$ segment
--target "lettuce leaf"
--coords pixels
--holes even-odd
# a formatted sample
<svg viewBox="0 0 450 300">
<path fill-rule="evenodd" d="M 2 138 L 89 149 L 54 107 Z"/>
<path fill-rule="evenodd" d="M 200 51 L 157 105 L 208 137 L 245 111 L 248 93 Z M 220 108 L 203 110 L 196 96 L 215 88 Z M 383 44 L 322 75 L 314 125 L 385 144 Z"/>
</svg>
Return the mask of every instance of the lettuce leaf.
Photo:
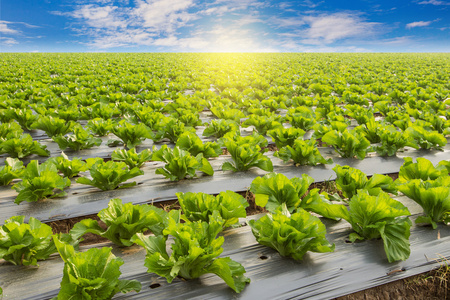
<svg viewBox="0 0 450 300">
<path fill-rule="evenodd" d="M 173 150 L 167 147 L 167 145 L 163 145 L 158 151 L 155 147 L 153 149 L 152 160 L 165 162 L 167 164 L 162 168 L 158 168 L 155 172 L 156 174 L 160 174 L 173 181 L 177 181 L 186 178 L 192 178 L 197 176 L 195 171 L 200 171 L 211 177 L 214 173 L 211 165 L 206 158 L 205 159 L 201 153 L 194 157 L 188 152 L 176 146 Z"/>
<path fill-rule="evenodd" d="M 126 181 L 137 176 L 145 174 L 138 168 L 129 169 L 127 165 L 123 162 L 119 162 L 109 161 L 105 162 L 101 159 L 87 159 L 88 165 L 91 165 L 90 170 L 91 179 L 84 177 L 79 178 L 75 181 L 82 184 L 90 185 L 98 188 L 105 191 L 108 190 L 112 190 L 118 188 L 125 188 L 135 186 L 137 182 L 131 182 L 126 184 L 120 185 L 121 183 Z"/>
<path fill-rule="evenodd" d="M 250 191 L 255 194 L 255 201 L 258 206 L 265 207 L 269 212 L 274 213 L 285 205 L 287 211 L 291 213 L 301 208 L 305 210 L 314 212 L 330 219 L 338 219 L 342 218 L 346 210 L 345 206 L 340 204 L 333 204 L 324 197 L 318 193 L 319 189 L 313 189 L 308 192 L 309 187 L 314 180 L 313 178 L 306 174 L 302 174 L 301 178 L 295 177 L 289 180 L 284 174 L 270 173 L 262 177 L 258 177 L 254 179 L 250 187 Z"/>
<path fill-rule="evenodd" d="M 240 293 L 244 288 L 246 284 L 250 282 L 250 279 L 244 276 L 245 270 L 239 263 L 233 261 L 229 258 L 217 258 L 223 251 L 222 245 L 224 241 L 223 236 L 217 238 L 217 234 L 222 230 L 223 221 L 219 217 L 216 219 L 211 219 L 209 223 L 199 221 L 195 222 L 179 223 L 173 220 L 169 220 L 169 225 L 163 232 L 164 236 L 152 236 L 146 237 L 139 233 L 134 236 L 133 241 L 146 249 L 147 253 L 145 264 L 149 273 L 155 273 L 160 276 L 165 277 L 169 283 L 177 276 L 187 279 L 193 279 L 208 273 L 214 273 L 224 280 L 226 284 L 232 288 L 235 292 Z M 174 241 L 171 246 L 172 252 L 169 257 L 166 248 L 167 235 L 172 235 Z"/>
<path fill-rule="evenodd" d="M 192 154 L 194 157 L 201 153 L 204 158 L 217 157 L 222 153 L 222 149 L 217 143 L 213 142 L 209 142 L 203 143 L 196 133 L 190 132 L 185 132 L 178 137 L 176 144 L 180 149 L 185 150 Z"/>
<path fill-rule="evenodd" d="M 283 148 L 279 149 L 279 151 L 275 152 L 274 156 L 278 157 L 286 162 L 292 159 L 296 166 L 303 165 L 309 165 L 314 166 L 318 164 L 329 164 L 333 163 L 332 159 L 325 159 L 321 154 L 318 149 L 316 145 L 316 141 L 311 139 L 312 140 L 304 140 L 298 139 L 294 141 L 292 146 L 288 145 Z"/>
<path fill-rule="evenodd" d="M 149 149 L 145 149 L 139 153 L 136 152 L 136 148 L 132 148 L 128 150 L 122 149 L 116 149 L 111 155 L 111 159 L 115 161 L 121 161 L 126 163 L 130 169 L 137 167 L 137 168 L 141 168 L 144 164 L 146 162 L 150 160 L 152 155 L 150 150 Z"/>
<path fill-rule="evenodd" d="M 359 189 L 363 189 L 367 190 L 370 195 L 378 195 L 382 191 L 390 193 L 396 194 L 397 190 L 396 186 L 393 181 L 390 177 L 385 175 L 375 174 L 369 179 L 367 177 L 363 172 L 358 169 L 348 166 L 344 166 L 336 165 L 333 169 L 337 176 L 336 180 L 336 184 L 337 188 L 341 190 L 343 194 L 346 198 L 350 199 L 356 194 Z"/>
<path fill-rule="evenodd" d="M 16 205 L 24 201 L 33 202 L 47 198 L 64 197 L 66 194 L 63 190 L 71 185 L 71 182 L 68 178 L 62 177 L 58 174 L 55 166 L 50 163 L 39 164 L 37 160 L 32 160 L 27 166 L 23 175 L 23 180 L 13 185 L 12 188 L 16 190 L 18 194 L 15 200 Z M 62 191 L 56 194 L 55 189 Z"/>
<path fill-rule="evenodd" d="M 4 153 L 8 153 L 11 157 L 16 158 L 23 158 L 29 155 L 34 154 L 47 157 L 50 156 L 50 152 L 45 148 L 48 148 L 44 145 L 41 145 L 38 141 L 33 141 L 32 137 L 28 134 L 24 134 L 19 137 L 15 137 L 2 142 L 0 140 L 0 154 Z"/>
<path fill-rule="evenodd" d="M 450 222 L 450 176 L 445 177 L 441 177 L 433 181 L 423 181 L 420 179 L 413 179 L 409 182 L 398 185 L 398 190 L 417 203 L 424 209 L 425 215 L 417 218 L 415 223 L 430 223 L 435 230 L 438 222 L 442 222 L 446 223 Z"/>
<path fill-rule="evenodd" d="M 101 221 L 107 226 L 106 230 L 100 227 L 96 220 L 89 219 L 85 219 L 75 224 L 70 233 L 73 237 L 77 239 L 88 233 L 92 233 L 99 235 L 108 239 L 117 245 L 124 247 L 129 246 L 133 244 L 130 240 L 134 234 L 145 231 L 149 229 L 156 235 L 161 235 L 163 230 L 167 224 L 167 213 L 163 210 L 150 205 L 135 205 L 128 203 L 123 204 L 121 199 L 116 198 L 109 201 L 108 208 L 101 210 L 98 214 Z"/>
<path fill-rule="evenodd" d="M 326 231 L 325 225 L 316 217 L 302 209 L 298 209 L 297 212 L 291 215 L 287 212 L 283 213 L 280 209 L 274 214 L 268 214 L 257 220 L 250 220 L 249 224 L 256 239 L 261 244 L 273 248 L 283 256 L 288 256 L 300 261 L 307 251 L 318 252 L 333 252 L 335 247 L 328 242 L 325 237 Z"/>
<path fill-rule="evenodd" d="M 231 156 L 233 162 L 226 162 L 221 166 L 223 171 L 230 170 L 234 172 L 241 171 L 245 171 L 253 167 L 257 167 L 263 170 L 268 171 L 273 171 L 273 166 L 272 162 L 269 157 L 260 152 L 261 148 L 257 145 L 243 144 L 239 144 L 233 140 L 228 139 L 224 141 L 224 144 Z"/>
<path fill-rule="evenodd" d="M 24 222 L 26 216 L 13 216 L 5 221 L 5 222 L 0 228 L 0 259 L 3 259 L 16 265 L 33 265 L 38 266 L 37 261 L 46 259 L 53 253 L 57 251 L 54 243 L 52 239 L 52 228 L 49 226 L 30 216 L 28 223 Z M 60 234 L 58 238 L 70 243 L 75 247 L 79 244 L 70 235 L 64 234 Z"/>
<path fill-rule="evenodd" d="M 58 171 L 62 173 L 65 177 L 71 178 L 78 175 L 81 172 L 85 172 L 88 168 L 87 164 L 79 158 L 73 158 L 71 161 L 64 152 L 61 152 L 61 156 L 57 157 L 50 158 L 50 159 L 46 161 L 49 163 L 53 163 L 56 167 Z"/>
<path fill-rule="evenodd" d="M 245 198 L 238 194 L 232 191 L 224 191 L 215 196 L 204 193 L 194 193 L 190 192 L 184 193 L 176 193 L 179 202 L 184 215 L 185 220 L 193 221 L 203 221 L 208 222 L 216 210 L 224 222 L 223 227 L 228 227 L 237 223 L 239 218 L 244 218 L 247 216 L 245 208 L 249 206 L 249 205 Z"/>
<path fill-rule="evenodd" d="M 349 210 L 348 215 L 344 218 L 351 224 L 354 231 L 350 236 L 350 241 L 366 239 L 367 240 L 379 238 L 383 239 L 385 252 L 389 262 L 401 260 L 406 260 L 410 254 L 410 246 L 409 239 L 411 222 L 408 217 L 410 214 L 409 210 L 400 202 L 391 198 L 388 194 L 382 192 L 375 196 L 370 196 L 366 190 L 361 190 L 355 195 L 354 195 L 349 203 Z"/>
<path fill-rule="evenodd" d="M 446 177 L 449 173 L 447 169 L 443 164 L 438 164 L 435 168 L 429 160 L 420 157 L 416 159 L 416 164 L 411 157 L 405 157 L 404 162 L 400 169 L 399 174 L 398 182 L 403 183 L 407 182 L 414 179 L 419 179 L 424 181 L 429 180 L 435 180 L 441 177 Z"/>
<path fill-rule="evenodd" d="M 278 149 L 280 149 L 286 146 L 293 146 L 294 142 L 298 139 L 304 138 L 303 137 L 305 133 L 305 131 L 299 128 L 292 127 L 288 128 L 280 127 L 282 128 L 278 128 L 268 131 L 267 133 L 272 139 L 275 143 Z"/>
<path fill-rule="evenodd" d="M 9 185 L 13 179 L 20 178 L 24 172 L 25 170 L 24 165 L 23 167 L 23 162 L 16 158 L 7 157 L 5 161 L 5 165 L 0 167 L 0 185 Z"/>
<path fill-rule="evenodd" d="M 124 263 L 122 259 L 116 257 L 111 253 L 112 249 L 108 247 L 98 248 L 92 248 L 84 252 L 76 252 L 72 246 L 61 242 L 55 235 L 53 237 L 57 249 L 64 262 L 63 277 L 61 283 L 61 288 L 56 299 L 60 300 L 71 299 L 93 299 L 103 300 L 110 299 L 118 292 L 126 293 L 133 290 L 139 292 L 141 288 L 141 284 L 135 280 L 119 280 L 120 273 L 120 266 Z"/>
<path fill-rule="evenodd" d="M 335 151 L 344 158 L 351 158 L 355 157 L 359 159 L 364 159 L 368 150 L 370 143 L 363 135 L 357 132 L 353 131 L 348 131 L 340 132 L 333 130 L 326 133 L 322 138 L 322 142 L 334 147 Z"/>
<path fill-rule="evenodd" d="M 143 142 L 144 139 L 152 139 L 151 132 L 147 126 L 142 123 L 135 125 L 129 123 L 123 120 L 112 127 L 111 132 L 123 141 L 126 147 L 129 149 L 133 148 Z"/>
</svg>

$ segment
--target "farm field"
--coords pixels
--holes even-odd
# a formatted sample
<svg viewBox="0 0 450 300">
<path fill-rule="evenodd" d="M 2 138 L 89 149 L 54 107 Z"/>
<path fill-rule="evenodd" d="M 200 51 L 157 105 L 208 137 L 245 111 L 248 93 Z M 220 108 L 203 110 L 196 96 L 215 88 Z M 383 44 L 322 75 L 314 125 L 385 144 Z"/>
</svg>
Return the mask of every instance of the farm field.
<svg viewBox="0 0 450 300">
<path fill-rule="evenodd" d="M 141 299 L 195 298 L 282 299 L 288 298 L 325 299 L 339 297 L 436 269 L 450 260 L 450 173 L 450 54 L 319 54 L 287 53 L 278 54 L 114 53 L 46 53 L 40 54 L 2 53 L 0 64 L 0 258 L 0 287 L 4 299 L 62 299 L 78 292 L 80 299 L 120 298 Z M 103 263 L 115 277 L 105 277 L 97 267 Z"/>
</svg>

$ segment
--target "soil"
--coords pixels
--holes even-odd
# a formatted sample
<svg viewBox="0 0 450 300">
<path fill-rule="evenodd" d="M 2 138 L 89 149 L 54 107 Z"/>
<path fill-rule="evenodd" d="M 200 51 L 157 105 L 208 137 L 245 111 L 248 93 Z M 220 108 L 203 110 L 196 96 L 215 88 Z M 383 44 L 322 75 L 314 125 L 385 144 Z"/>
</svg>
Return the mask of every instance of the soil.
<svg viewBox="0 0 450 300">
<path fill-rule="evenodd" d="M 450 269 L 448 266 L 444 266 L 436 270 L 383 285 L 337 298 L 334 300 L 386 300 L 397 299 L 420 300 L 426 299 L 429 300 L 439 300 L 450 299 L 450 286 L 449 282 L 450 278 Z"/>
<path fill-rule="evenodd" d="M 59 233 L 68 233 L 72 229 L 74 225 L 84 219 L 90 219 L 97 220 L 102 228 L 106 230 L 106 225 L 99 219 L 97 215 L 88 215 L 86 216 L 78 217 L 69 219 L 54 221 L 46 224 L 52 228 L 54 234 Z M 88 233 L 83 236 L 83 240 L 80 243 L 80 245 L 86 245 L 100 243 L 109 241 L 107 239 L 97 235 L 90 233 Z"/>
</svg>

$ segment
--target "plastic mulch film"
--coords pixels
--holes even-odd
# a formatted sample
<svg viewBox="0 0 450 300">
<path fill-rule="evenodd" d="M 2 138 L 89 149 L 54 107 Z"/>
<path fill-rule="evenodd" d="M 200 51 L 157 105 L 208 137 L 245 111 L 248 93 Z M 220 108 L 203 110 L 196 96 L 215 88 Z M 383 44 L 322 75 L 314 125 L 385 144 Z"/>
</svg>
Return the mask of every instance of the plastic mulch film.
<svg viewBox="0 0 450 300">
<path fill-rule="evenodd" d="M 155 169 L 164 165 L 159 162 L 152 162 L 147 164 L 144 169 L 144 175 L 132 179 L 137 181 L 137 186 L 131 188 L 102 191 L 94 187 L 78 184 L 72 178 L 72 186 L 66 190 L 69 196 L 62 198 L 48 199 L 33 203 L 23 202 L 19 205 L 13 203 L 17 193 L 9 187 L 0 187 L 0 223 L 14 215 L 24 215 L 28 218 L 32 216 L 44 222 L 66 219 L 98 213 L 102 209 L 106 207 L 111 198 L 121 198 L 124 203 L 129 202 L 137 204 L 158 202 L 176 199 L 175 192 L 202 192 L 212 194 L 216 194 L 221 191 L 230 190 L 238 192 L 247 190 L 254 178 L 266 174 L 267 172 L 254 168 L 246 172 L 219 171 L 222 163 L 230 157 L 222 156 L 210 161 L 216 173 L 212 176 L 203 176 L 190 180 L 184 180 L 176 182 L 172 182 L 160 175 L 155 175 Z M 364 160 L 348 159 L 334 157 L 334 164 L 313 167 L 309 166 L 296 167 L 291 164 L 286 164 L 277 158 L 270 156 L 274 164 L 274 172 L 282 173 L 290 178 L 300 176 L 304 173 L 308 174 L 317 182 L 321 182 L 335 179 L 335 173 L 332 169 L 335 164 L 344 165 L 349 165 L 362 171 L 368 175 L 397 173 L 404 160 L 400 157 L 368 157 Z M 435 164 L 444 159 L 450 159 L 450 151 L 410 151 L 407 156 L 414 157 L 425 157 Z"/>
</svg>

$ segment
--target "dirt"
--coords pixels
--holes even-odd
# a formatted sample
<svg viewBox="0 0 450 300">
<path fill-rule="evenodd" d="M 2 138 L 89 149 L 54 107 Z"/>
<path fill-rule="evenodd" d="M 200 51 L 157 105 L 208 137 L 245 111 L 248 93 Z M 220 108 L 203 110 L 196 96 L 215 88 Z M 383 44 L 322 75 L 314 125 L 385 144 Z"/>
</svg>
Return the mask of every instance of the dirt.
<svg viewBox="0 0 450 300">
<path fill-rule="evenodd" d="M 337 298 L 334 300 L 386 300 L 397 299 L 420 300 L 426 299 L 429 300 L 439 300 L 450 299 L 450 286 L 449 282 L 450 278 L 450 269 L 447 265 L 433 271 L 408 278 L 393 282 L 355 293 Z"/>
<path fill-rule="evenodd" d="M 106 225 L 99 219 L 97 215 L 88 215 L 86 216 L 78 217 L 69 219 L 54 221 L 46 224 L 52 228 L 54 234 L 59 233 L 68 233 L 72 229 L 74 225 L 84 219 L 90 219 L 97 220 L 102 228 L 106 230 Z M 97 235 L 90 233 L 88 233 L 83 236 L 83 241 L 80 242 L 80 245 L 86 245 L 100 243 L 109 241 L 107 239 Z"/>
</svg>

